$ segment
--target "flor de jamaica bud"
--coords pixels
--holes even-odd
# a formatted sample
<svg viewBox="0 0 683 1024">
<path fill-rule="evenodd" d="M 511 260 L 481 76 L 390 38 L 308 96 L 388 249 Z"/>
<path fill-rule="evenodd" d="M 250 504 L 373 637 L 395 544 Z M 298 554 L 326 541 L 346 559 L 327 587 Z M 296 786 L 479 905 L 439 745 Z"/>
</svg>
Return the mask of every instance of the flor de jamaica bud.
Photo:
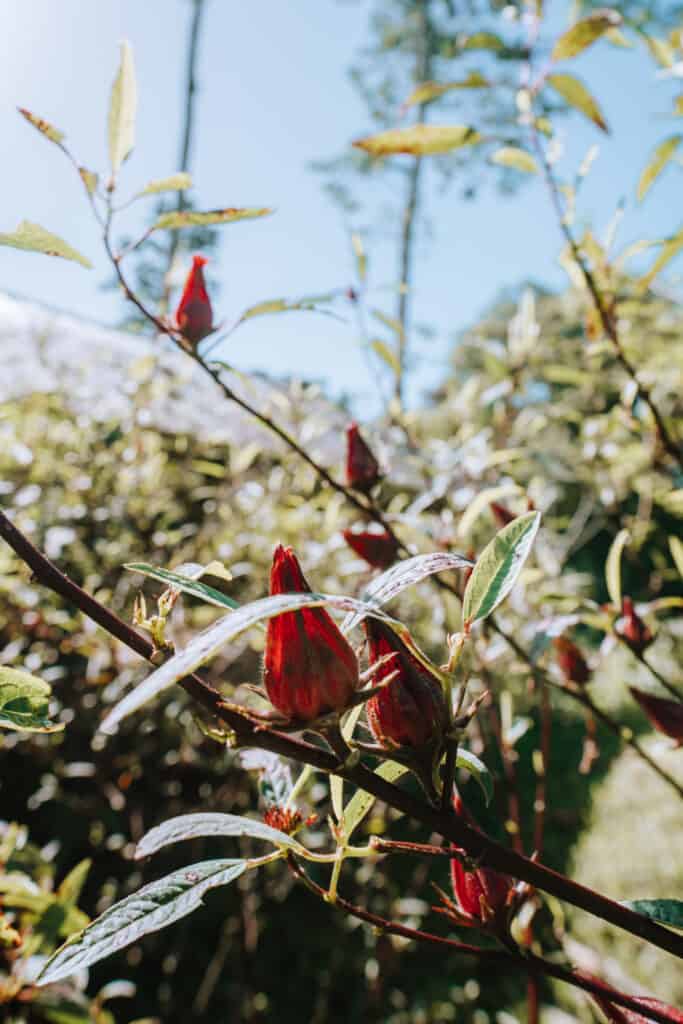
<svg viewBox="0 0 683 1024">
<path fill-rule="evenodd" d="M 212 307 L 206 287 L 203 270 L 208 261 L 204 256 L 195 255 L 186 280 L 182 296 L 175 315 L 176 325 L 181 334 L 192 346 L 196 346 L 199 342 L 213 331 L 213 316 Z"/>
<path fill-rule="evenodd" d="M 657 730 L 677 741 L 678 745 L 683 744 L 683 702 L 671 699 L 659 697 L 632 686 L 628 689 L 652 724 Z"/>
<path fill-rule="evenodd" d="M 358 664 L 354 652 L 328 613 L 322 608 L 306 608 L 293 612 L 287 612 L 269 620 L 266 637 L 264 667 L 264 685 L 272 705 L 288 719 L 310 722 L 327 713 L 342 710 L 347 707 L 359 684 Z M 278 545 L 274 554 L 270 582 L 270 595 L 290 593 L 310 593 L 311 589 L 291 548 Z"/>
<path fill-rule="evenodd" d="M 398 556 L 398 544 L 394 537 L 385 530 L 378 531 L 368 530 L 363 531 L 343 530 L 343 536 L 349 547 L 372 567 L 384 569 L 392 565 Z"/>
<path fill-rule="evenodd" d="M 578 646 L 573 641 L 561 636 L 554 638 L 553 642 L 556 652 L 557 663 L 566 681 L 580 685 L 584 685 L 589 681 L 591 673 L 588 665 Z"/>
<path fill-rule="evenodd" d="M 651 631 L 641 617 L 636 613 L 632 599 L 624 595 L 622 603 L 622 616 L 615 624 L 615 631 L 635 653 L 642 654 L 653 641 L 654 637 Z"/>
<path fill-rule="evenodd" d="M 381 475 L 378 461 L 360 432 L 357 423 L 353 422 L 347 427 L 346 434 L 347 443 L 346 456 L 346 479 L 348 486 L 361 491 L 368 492 L 380 479 Z"/>
<path fill-rule="evenodd" d="M 394 672 L 398 675 L 366 703 L 368 723 L 377 742 L 387 749 L 398 747 L 420 748 L 440 743 L 449 721 L 448 710 L 442 686 L 438 679 L 421 664 L 390 626 L 377 619 L 366 619 L 364 624 L 369 646 L 369 659 L 371 667 L 387 655 L 391 655 L 379 668 L 373 679 L 375 686 Z"/>
</svg>

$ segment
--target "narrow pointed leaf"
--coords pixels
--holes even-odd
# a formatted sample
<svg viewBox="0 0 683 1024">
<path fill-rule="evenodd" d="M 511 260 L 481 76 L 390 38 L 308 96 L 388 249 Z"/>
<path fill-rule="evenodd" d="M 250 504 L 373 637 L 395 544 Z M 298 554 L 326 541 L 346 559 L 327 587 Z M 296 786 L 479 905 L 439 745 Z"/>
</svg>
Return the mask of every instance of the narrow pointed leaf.
<svg viewBox="0 0 683 1024">
<path fill-rule="evenodd" d="M 492 777 L 486 765 L 470 751 L 459 748 L 457 753 L 456 762 L 456 767 L 467 771 L 475 780 L 479 785 L 482 790 L 487 805 L 490 804 L 493 794 L 493 782 Z"/>
<path fill-rule="evenodd" d="M 216 589 L 195 579 L 170 571 L 152 566 L 146 563 L 128 563 L 123 567 L 131 572 L 136 572 L 196 597 L 212 605 L 233 610 L 240 607 L 239 603 Z"/>
<path fill-rule="evenodd" d="M 398 376 L 401 370 L 400 362 L 397 354 L 390 344 L 381 339 L 374 339 L 370 341 L 370 347 L 375 353 L 388 367 L 394 374 Z"/>
<path fill-rule="evenodd" d="M 202 212 L 188 210 L 165 213 L 159 217 L 153 227 L 155 229 L 177 230 L 196 226 L 217 225 L 231 223 L 247 219 L 258 218 L 272 214 L 273 210 L 269 208 L 225 208 Z"/>
<path fill-rule="evenodd" d="M 612 603 L 619 609 L 621 608 L 622 598 L 621 569 L 621 562 L 623 550 L 630 538 L 629 530 L 621 529 L 616 536 L 610 547 L 606 561 L 605 574 L 607 589 Z"/>
<path fill-rule="evenodd" d="M 82 931 L 70 938 L 48 961 L 38 979 L 37 985 L 41 986 L 61 980 L 132 944 L 148 933 L 157 931 L 190 914 L 201 905 L 204 894 L 213 888 L 232 882 L 244 872 L 248 862 L 234 859 L 206 861 L 189 866 L 151 883 L 107 910 Z"/>
<path fill-rule="evenodd" d="M 525 173 L 538 173 L 538 166 L 533 156 L 525 150 L 518 147 L 510 146 L 505 146 L 497 150 L 491 157 L 492 162 L 499 165 L 509 167 Z"/>
<path fill-rule="evenodd" d="M 330 311 L 320 308 L 320 304 L 331 303 L 337 296 L 335 292 L 330 292 L 323 294 L 303 297 L 295 299 L 280 298 L 263 301 L 247 308 L 239 317 L 239 321 L 243 322 L 259 316 L 283 312 L 312 311 L 328 315 L 332 315 Z"/>
<path fill-rule="evenodd" d="M 417 86 L 403 104 L 404 109 L 417 105 L 426 104 L 450 92 L 471 89 L 487 88 L 491 87 L 491 82 L 480 73 L 472 70 L 465 79 L 441 83 L 433 81 L 424 82 Z"/>
<path fill-rule="evenodd" d="M 540 512 L 530 512 L 517 518 L 502 529 L 486 547 L 477 561 L 466 587 L 463 602 L 463 620 L 466 627 L 488 616 L 507 596 L 514 585 L 530 551 L 540 524 Z"/>
<path fill-rule="evenodd" d="M 113 174 L 116 174 L 133 149 L 135 141 L 135 123 L 137 107 L 137 89 L 131 44 L 124 40 L 121 45 L 120 63 L 111 93 L 108 122 L 108 135 L 110 163 Z"/>
<path fill-rule="evenodd" d="M 622 19 L 620 15 L 616 10 L 608 9 L 599 9 L 575 23 L 558 39 L 552 52 L 552 59 L 557 61 L 566 59 L 576 56 L 592 44 L 608 31 L 621 25 Z"/>
<path fill-rule="evenodd" d="M 60 731 L 64 728 L 63 724 L 56 724 L 51 722 L 48 715 L 51 687 L 47 682 L 24 671 L 0 666 L 0 727 L 16 731 L 39 732 L 46 733 Z"/>
<path fill-rule="evenodd" d="M 165 178 L 152 180 L 145 186 L 139 194 L 139 196 L 162 193 L 170 191 L 182 191 L 192 187 L 192 178 L 190 174 L 186 172 L 180 172 Z"/>
<path fill-rule="evenodd" d="M 0 245 L 16 248 L 74 261 L 89 269 L 93 266 L 88 260 L 61 238 L 49 232 L 40 225 L 24 220 L 20 224 L 15 232 L 9 233 L 0 233 Z"/>
<path fill-rule="evenodd" d="M 678 537 L 672 534 L 668 539 L 669 546 L 674 563 L 681 577 L 683 578 L 683 541 Z"/>
<path fill-rule="evenodd" d="M 60 131 L 47 121 L 28 110 L 20 107 L 19 112 L 27 121 L 49 140 L 54 143 L 59 145 L 65 137 L 64 133 Z"/>
<path fill-rule="evenodd" d="M 665 240 L 661 243 L 660 253 L 649 270 L 639 279 L 638 284 L 639 291 L 643 292 L 648 289 L 659 274 L 678 254 L 683 248 L 683 230 L 671 237 Z"/>
<path fill-rule="evenodd" d="M 582 81 L 571 74 L 559 73 L 547 76 L 546 83 L 571 106 L 583 114 L 603 131 L 608 132 L 608 125 L 597 102 Z"/>
<path fill-rule="evenodd" d="M 640 899 L 629 901 L 623 901 L 623 905 L 637 913 L 641 914 L 661 924 L 683 931 L 683 900 L 675 899 Z"/>
<path fill-rule="evenodd" d="M 97 173 L 93 172 L 82 166 L 79 166 L 78 171 L 79 175 L 88 195 L 93 195 L 97 189 L 99 178 Z"/>
<path fill-rule="evenodd" d="M 161 693 L 211 659 L 228 643 L 249 628 L 277 615 L 307 607 L 330 605 L 346 611 L 358 611 L 363 616 L 370 614 L 383 618 L 395 626 L 399 625 L 371 606 L 347 597 L 341 597 L 311 593 L 277 595 L 261 599 L 244 606 L 217 621 L 195 637 L 185 649 L 171 658 L 127 695 L 106 717 L 99 728 L 106 733 L 114 733 L 123 719 L 144 706 Z"/>
<path fill-rule="evenodd" d="M 343 812 L 344 831 L 346 838 L 350 839 L 351 835 L 367 815 L 375 801 L 376 797 L 359 788 L 350 800 Z M 405 766 L 389 760 L 382 763 L 375 773 L 384 780 L 394 782 L 408 770 Z"/>
<path fill-rule="evenodd" d="M 397 154 L 407 154 L 418 156 L 441 154 L 469 145 L 475 144 L 481 140 L 481 135 L 473 127 L 461 124 L 449 125 L 419 124 L 411 127 L 390 130 L 355 141 L 353 145 L 375 157 L 387 156 Z"/>
<path fill-rule="evenodd" d="M 182 841 L 202 837 L 238 837 L 247 836 L 267 841 L 279 847 L 286 847 L 292 849 L 301 849 L 300 844 L 290 836 L 260 821 L 236 815 L 210 812 L 202 812 L 174 817 L 147 832 L 136 846 L 135 858 L 139 860 L 148 857 L 164 847 Z"/>
<path fill-rule="evenodd" d="M 637 193 L 638 200 L 642 201 L 654 182 L 664 169 L 675 153 L 683 139 L 682 135 L 676 134 L 663 141 L 657 148 L 641 176 L 638 184 Z"/>
</svg>

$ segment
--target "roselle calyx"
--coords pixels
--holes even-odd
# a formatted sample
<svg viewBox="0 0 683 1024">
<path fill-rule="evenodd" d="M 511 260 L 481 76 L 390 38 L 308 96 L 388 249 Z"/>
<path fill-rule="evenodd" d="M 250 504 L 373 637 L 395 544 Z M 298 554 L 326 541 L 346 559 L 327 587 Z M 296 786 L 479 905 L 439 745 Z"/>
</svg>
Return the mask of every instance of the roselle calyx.
<svg viewBox="0 0 683 1024">
<path fill-rule="evenodd" d="M 264 684 L 269 700 L 282 715 L 293 721 L 311 722 L 331 712 L 341 712 L 348 707 L 359 685 L 359 673 L 356 655 L 326 610 L 320 606 L 284 613 L 269 620 L 266 635 L 264 666 Z M 274 553 L 270 582 L 270 595 L 311 592 L 297 559 L 291 548 L 278 545 Z"/>
<path fill-rule="evenodd" d="M 348 529 L 341 532 L 345 541 L 352 550 L 371 566 L 375 568 L 386 569 L 395 562 L 399 552 L 399 545 L 395 538 L 385 530 L 379 531 L 368 530 L 358 531 Z"/>
<path fill-rule="evenodd" d="M 203 268 L 209 261 L 201 255 L 195 255 L 189 272 L 186 279 L 183 292 L 175 314 L 175 322 L 177 329 L 186 341 L 193 347 L 214 330 L 213 319 L 213 312 L 204 277 Z"/>
<path fill-rule="evenodd" d="M 654 639 L 653 633 L 635 610 L 632 599 L 624 595 L 622 603 L 622 617 L 615 623 L 614 630 L 636 654 L 641 654 L 650 646 Z"/>
<path fill-rule="evenodd" d="M 566 681 L 582 686 L 589 682 L 591 671 L 580 649 L 574 642 L 565 637 L 560 636 L 553 639 L 553 645 L 556 651 L 556 661 Z"/>
<path fill-rule="evenodd" d="M 373 685 L 380 684 L 389 674 L 398 673 L 389 683 L 366 703 L 368 724 L 379 745 L 386 749 L 406 748 L 421 749 L 440 749 L 449 724 L 449 712 L 441 682 L 410 651 L 404 642 L 387 623 L 370 617 L 363 622 L 368 641 L 370 667 L 385 659 L 373 677 Z"/>
<path fill-rule="evenodd" d="M 632 686 L 628 689 L 653 726 L 658 730 L 676 741 L 679 745 L 683 743 L 683 702 L 667 698 L 659 697 Z"/>
<path fill-rule="evenodd" d="M 346 481 L 348 486 L 356 490 L 367 493 L 381 478 L 380 466 L 375 456 L 362 435 L 356 422 L 352 422 L 346 429 Z"/>
</svg>

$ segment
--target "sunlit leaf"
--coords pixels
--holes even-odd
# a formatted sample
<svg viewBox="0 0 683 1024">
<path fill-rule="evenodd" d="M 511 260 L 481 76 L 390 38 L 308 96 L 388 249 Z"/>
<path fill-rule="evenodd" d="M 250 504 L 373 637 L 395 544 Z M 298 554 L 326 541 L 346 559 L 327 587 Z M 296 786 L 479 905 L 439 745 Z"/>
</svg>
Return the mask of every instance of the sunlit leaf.
<svg viewBox="0 0 683 1024">
<path fill-rule="evenodd" d="M 640 292 L 650 287 L 654 280 L 663 269 L 667 266 L 670 261 L 676 257 L 683 247 L 683 230 L 661 243 L 661 249 L 659 255 L 648 272 L 641 277 L 638 283 Z"/>
<path fill-rule="evenodd" d="M 656 179 L 673 156 L 683 139 L 683 135 L 677 134 L 664 140 L 656 149 L 651 159 L 645 168 L 639 180 L 637 191 L 638 200 L 642 201 Z"/>
<path fill-rule="evenodd" d="M 57 129 L 47 121 L 24 108 L 18 107 L 19 113 L 33 126 L 50 141 L 56 144 L 60 144 L 65 137 L 64 133 Z"/>
<path fill-rule="evenodd" d="M 464 80 L 441 83 L 433 81 L 425 82 L 417 86 L 403 104 L 404 109 L 412 106 L 426 104 L 450 92 L 469 89 L 487 88 L 491 86 L 491 82 L 477 71 L 471 71 Z"/>
<path fill-rule="evenodd" d="M 401 371 L 401 365 L 397 353 L 388 343 L 381 339 L 371 339 L 370 346 L 375 353 L 388 367 L 392 372 L 398 376 Z"/>
<path fill-rule="evenodd" d="M 622 22 L 621 15 L 614 9 L 599 9 L 574 24 L 557 40 L 552 52 L 552 59 L 557 61 L 566 59 L 576 56 L 592 44 L 609 30 L 620 26 Z"/>
<path fill-rule="evenodd" d="M 446 153 L 464 146 L 475 144 L 481 140 L 481 136 L 472 126 L 462 125 L 446 125 L 420 124 L 405 128 L 390 130 L 355 141 L 353 145 L 376 157 L 398 154 L 408 154 L 416 156 L 432 155 Z"/>
<path fill-rule="evenodd" d="M 203 212 L 188 210 L 169 212 L 161 215 L 153 225 L 153 229 L 177 230 L 197 226 L 215 225 L 231 223 L 247 219 L 258 218 L 272 214 L 273 210 L 269 208 L 224 208 Z"/>
<path fill-rule="evenodd" d="M 533 156 L 525 150 L 514 146 L 504 146 L 499 149 L 492 155 L 491 160 L 493 163 L 527 173 L 538 173 L 538 166 Z"/>
<path fill-rule="evenodd" d="M 597 102 L 582 81 L 573 75 L 564 73 L 557 73 L 547 76 L 546 83 L 571 106 L 582 113 L 603 131 L 608 132 L 608 126 Z"/>
<path fill-rule="evenodd" d="M 683 900 L 662 898 L 660 899 L 642 899 L 626 901 L 621 901 L 623 905 L 635 912 L 666 926 L 683 931 Z"/>
<path fill-rule="evenodd" d="M 37 224 L 24 220 L 19 225 L 16 231 L 11 233 L 0 233 L 0 244 L 11 247 L 74 261 L 87 268 L 91 268 L 92 264 L 76 250 L 62 239 Z"/>
<path fill-rule="evenodd" d="M 487 806 L 492 801 L 494 789 L 492 777 L 486 765 L 475 755 L 470 751 L 458 747 L 456 759 L 456 767 L 467 771 L 475 780 L 479 785 L 483 792 Z"/>
<path fill-rule="evenodd" d="M 180 172 L 168 177 L 154 180 L 149 182 L 139 194 L 140 196 L 152 194 L 156 194 L 171 191 L 182 191 L 192 187 L 192 178 L 190 174 L 186 172 Z"/>
<path fill-rule="evenodd" d="M 610 547 L 606 561 L 605 570 L 606 585 L 611 601 L 617 608 L 621 609 L 622 599 L 621 562 L 623 549 L 630 539 L 629 530 L 621 529 L 616 536 Z"/>
<path fill-rule="evenodd" d="M 238 602 L 212 587 L 197 580 L 181 574 L 152 566 L 145 563 L 128 563 L 123 567 L 130 571 L 135 572 L 194 596 L 214 606 L 231 609 L 235 609 L 240 607 Z"/>
<path fill-rule="evenodd" d="M 670 535 L 668 539 L 669 546 L 674 563 L 681 577 L 683 577 L 683 542 L 678 536 Z"/>
<path fill-rule="evenodd" d="M 46 733 L 60 731 L 64 728 L 63 724 L 53 724 L 49 718 L 49 702 L 51 694 L 51 687 L 47 682 L 26 672 L 11 668 L 0 666 L 0 727 L 16 731 L 39 732 Z"/>
<path fill-rule="evenodd" d="M 339 296 L 335 291 L 321 294 L 293 299 L 281 298 L 263 301 L 245 309 L 240 316 L 238 321 L 243 322 L 263 315 L 286 312 L 311 311 L 327 315 L 332 315 L 329 310 L 320 308 L 322 304 L 333 302 Z"/>
<path fill-rule="evenodd" d="M 486 547 L 477 561 L 467 584 L 463 600 L 463 621 L 466 628 L 489 615 L 507 596 L 514 585 L 530 551 L 540 524 L 540 512 L 529 512 L 517 518 L 499 531 Z"/>
<path fill-rule="evenodd" d="M 485 31 L 473 33 L 465 38 L 460 45 L 462 49 L 467 50 L 483 49 L 495 51 L 505 49 L 505 44 L 501 37 L 493 33 Z"/>
<path fill-rule="evenodd" d="M 286 847 L 292 849 L 301 849 L 300 844 L 290 836 L 257 820 L 232 814 L 201 812 L 173 817 L 147 832 L 136 846 L 135 858 L 139 860 L 152 855 L 164 847 L 175 843 L 200 837 L 238 837 L 247 836 L 269 842 L 279 847 Z"/>
<path fill-rule="evenodd" d="M 108 909 L 85 929 L 70 938 L 48 961 L 36 982 L 41 986 L 61 980 L 132 944 L 148 933 L 157 931 L 190 914 L 201 905 L 204 894 L 213 888 L 228 884 L 240 876 L 248 866 L 245 860 L 210 860 L 190 865 L 146 886 Z"/>
<path fill-rule="evenodd" d="M 96 191 L 98 184 L 99 178 L 97 173 L 93 172 L 82 166 L 79 166 L 78 170 L 79 174 L 87 193 L 92 196 Z"/>
<path fill-rule="evenodd" d="M 345 836 L 348 840 L 366 816 L 377 798 L 362 789 L 358 789 L 347 805 L 343 812 L 343 823 Z M 376 770 L 375 774 L 389 782 L 394 782 L 408 770 L 404 765 L 389 760 L 383 762 Z"/>
<path fill-rule="evenodd" d="M 135 123 L 137 107 L 137 89 L 132 50 L 129 42 L 122 41 L 120 63 L 111 94 L 108 121 L 108 132 L 109 154 L 112 173 L 116 174 L 133 149 L 135 141 Z"/>
</svg>

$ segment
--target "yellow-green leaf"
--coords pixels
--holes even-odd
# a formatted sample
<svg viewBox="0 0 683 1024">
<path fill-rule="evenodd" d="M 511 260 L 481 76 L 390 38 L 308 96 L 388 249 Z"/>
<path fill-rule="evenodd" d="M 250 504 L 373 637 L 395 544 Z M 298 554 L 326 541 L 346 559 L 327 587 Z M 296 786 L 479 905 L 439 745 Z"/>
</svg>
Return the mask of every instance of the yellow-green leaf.
<svg viewBox="0 0 683 1024">
<path fill-rule="evenodd" d="M 367 256 L 363 244 L 362 238 L 359 233 L 355 232 L 351 236 L 351 243 L 355 258 L 358 276 L 361 282 L 365 282 L 367 271 Z"/>
<path fill-rule="evenodd" d="M 116 174 L 133 149 L 135 141 L 135 124 L 137 105 L 137 89 L 131 44 L 124 40 L 121 45 L 121 54 L 119 68 L 112 87 L 108 120 L 108 132 L 109 154 L 112 173 Z"/>
<path fill-rule="evenodd" d="M 170 212 L 162 215 L 154 225 L 154 229 L 163 229 L 174 230 L 197 226 L 225 224 L 247 219 L 252 219 L 268 215 L 274 212 L 269 208 L 225 208 L 204 212 L 200 212 L 188 210 Z"/>
<path fill-rule="evenodd" d="M 675 235 L 661 243 L 661 252 L 648 272 L 640 278 L 638 284 L 640 292 L 648 289 L 655 278 L 661 271 L 680 251 L 683 247 L 683 229 Z"/>
<path fill-rule="evenodd" d="M 51 723 L 48 716 L 48 710 L 51 691 L 49 684 L 37 677 L 23 671 L 0 666 L 0 726 L 12 730 L 34 732 L 53 732 L 62 730 L 64 725 Z"/>
<path fill-rule="evenodd" d="M 504 49 L 505 45 L 501 37 L 493 33 L 485 31 L 481 31 L 473 34 L 465 38 L 461 45 L 462 49 L 467 50 L 480 49 L 495 50 L 495 51 Z"/>
<path fill-rule="evenodd" d="M 617 609 L 621 608 L 622 600 L 621 563 L 623 549 L 630 539 L 629 530 L 622 529 L 617 534 L 609 550 L 605 567 L 605 574 L 607 589 L 612 603 Z"/>
<path fill-rule="evenodd" d="M 161 193 L 169 191 L 180 191 L 188 189 L 192 187 L 192 178 L 190 174 L 185 172 L 180 172 L 171 176 L 149 182 L 139 194 L 140 196 L 145 195 Z"/>
<path fill-rule="evenodd" d="M 575 23 L 558 39 L 552 52 L 552 59 L 557 61 L 567 59 L 575 56 L 587 48 L 609 30 L 620 26 L 622 22 L 621 14 L 612 9 L 599 9 Z"/>
<path fill-rule="evenodd" d="M 18 107 L 19 113 L 33 126 L 42 134 L 51 141 L 56 144 L 60 144 L 65 137 L 64 133 L 60 131 L 47 121 L 24 108 Z"/>
<path fill-rule="evenodd" d="M 674 111 L 676 115 L 683 115 L 683 94 L 682 94 L 675 98 L 674 107 Z"/>
<path fill-rule="evenodd" d="M 343 825 L 346 837 L 349 840 L 352 834 L 368 813 L 377 797 L 359 788 L 347 805 L 343 812 Z M 389 760 L 383 762 L 375 772 L 380 778 L 393 783 L 407 771 L 407 767 Z"/>
<path fill-rule="evenodd" d="M 510 146 L 505 146 L 496 151 L 491 158 L 492 162 L 499 165 L 512 168 L 527 173 L 538 173 L 538 166 L 533 156 L 525 150 L 518 147 Z"/>
<path fill-rule="evenodd" d="M 22 221 L 15 232 L 9 233 L 0 233 L 0 244 L 28 251 L 37 252 L 74 261 L 87 268 L 91 268 L 92 264 L 76 250 L 63 240 L 35 223 L 27 221 Z"/>
<path fill-rule="evenodd" d="M 474 145 L 482 139 L 480 135 L 472 126 L 462 125 L 449 125 L 420 124 L 406 128 L 390 130 L 355 141 L 353 145 L 376 157 L 397 154 L 407 154 L 417 156 L 442 154 L 467 145 Z"/>
<path fill-rule="evenodd" d="M 669 546 L 674 563 L 680 575 L 683 579 L 683 541 L 679 538 L 671 534 L 668 539 Z"/>
<path fill-rule="evenodd" d="M 372 339 L 369 345 L 379 358 L 391 369 L 394 374 L 399 375 L 401 370 L 400 363 L 398 356 L 392 347 L 386 342 L 381 339 Z"/>
<path fill-rule="evenodd" d="M 492 83 L 477 71 L 471 71 L 464 80 L 441 83 L 433 81 L 428 81 L 418 85 L 403 104 L 404 108 L 428 103 L 450 92 L 466 89 L 488 88 Z"/>
<path fill-rule="evenodd" d="M 656 179 L 670 160 L 683 139 L 683 135 L 677 134 L 664 140 L 656 149 L 651 159 L 644 170 L 639 181 L 637 191 L 638 198 L 641 202 Z"/>
<path fill-rule="evenodd" d="M 597 102 L 583 83 L 572 74 L 550 74 L 546 80 L 548 85 L 556 92 L 571 106 L 582 113 L 597 125 L 603 132 L 608 132 L 609 129 Z"/>
<path fill-rule="evenodd" d="M 99 179 L 97 173 L 93 172 L 82 166 L 78 167 L 79 175 L 88 194 L 93 195 L 97 188 Z"/>
</svg>

